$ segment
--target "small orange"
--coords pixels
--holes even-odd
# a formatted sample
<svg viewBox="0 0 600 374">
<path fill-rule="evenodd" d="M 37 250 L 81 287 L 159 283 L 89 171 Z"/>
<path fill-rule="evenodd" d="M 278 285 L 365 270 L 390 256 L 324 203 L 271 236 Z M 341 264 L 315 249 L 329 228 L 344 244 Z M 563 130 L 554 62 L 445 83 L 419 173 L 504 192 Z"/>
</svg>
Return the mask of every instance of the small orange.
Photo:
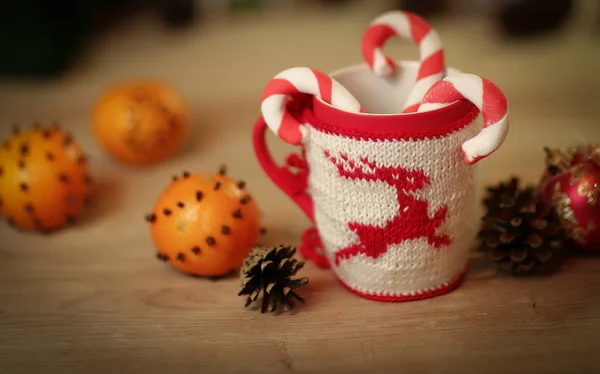
<svg viewBox="0 0 600 374">
<path fill-rule="evenodd" d="M 5 140 L 0 152 L 0 212 L 11 224 L 23 229 L 42 231 L 52 231 L 60 228 L 74 220 L 83 208 L 91 190 L 91 180 L 88 173 L 88 165 L 81 148 L 71 136 L 56 126 L 44 128 L 38 125 L 22 132 L 15 128 L 13 136 Z"/>
<path fill-rule="evenodd" d="M 174 177 L 174 181 L 167 187 L 157 201 L 152 212 L 145 218 L 150 224 L 151 235 L 158 252 L 157 257 L 185 273 L 201 276 L 218 277 L 238 269 L 253 247 L 257 246 L 260 233 L 260 213 L 257 205 L 243 183 L 233 180 L 223 173 L 202 173 L 194 174 L 184 173 L 182 177 Z"/>
<path fill-rule="evenodd" d="M 138 81 L 120 84 L 107 91 L 100 99 L 94 109 L 92 116 L 92 126 L 95 137 L 108 153 L 120 161 L 131 164 L 152 164 L 163 160 L 174 154 L 181 145 L 189 131 L 189 116 L 187 107 L 180 95 L 172 88 L 163 83 L 152 81 Z"/>
</svg>

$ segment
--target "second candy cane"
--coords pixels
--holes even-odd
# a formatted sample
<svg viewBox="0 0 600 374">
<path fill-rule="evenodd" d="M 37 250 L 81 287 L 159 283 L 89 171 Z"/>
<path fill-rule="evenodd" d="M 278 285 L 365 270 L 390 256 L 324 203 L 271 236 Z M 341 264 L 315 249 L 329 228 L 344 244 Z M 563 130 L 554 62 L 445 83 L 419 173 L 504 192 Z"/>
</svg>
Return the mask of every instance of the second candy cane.
<svg viewBox="0 0 600 374">
<path fill-rule="evenodd" d="M 420 47 L 420 65 L 415 84 L 404 106 L 403 113 L 417 112 L 421 99 L 430 87 L 436 82 L 444 78 L 446 74 L 444 54 L 440 39 L 437 33 L 424 19 L 410 12 L 398 11 L 392 11 L 383 14 L 373 20 L 363 35 L 362 44 L 363 57 L 376 75 L 383 77 L 387 77 L 393 74 L 397 69 L 397 63 L 382 51 L 386 41 L 392 37 L 398 37 L 411 40 Z"/>
</svg>

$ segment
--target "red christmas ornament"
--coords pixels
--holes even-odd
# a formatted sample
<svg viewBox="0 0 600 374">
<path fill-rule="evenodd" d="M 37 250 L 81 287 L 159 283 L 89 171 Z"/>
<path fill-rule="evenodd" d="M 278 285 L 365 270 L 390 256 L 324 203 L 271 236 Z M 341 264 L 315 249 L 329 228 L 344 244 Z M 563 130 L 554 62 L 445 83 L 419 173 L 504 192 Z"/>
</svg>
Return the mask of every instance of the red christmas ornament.
<svg viewBox="0 0 600 374">
<path fill-rule="evenodd" d="M 551 204 L 554 208 L 566 235 L 578 248 L 589 251 L 600 251 L 600 146 L 584 146 L 565 150 L 552 150 L 546 149 L 547 161 L 547 169 L 541 184 L 541 194 L 543 202 Z"/>
</svg>

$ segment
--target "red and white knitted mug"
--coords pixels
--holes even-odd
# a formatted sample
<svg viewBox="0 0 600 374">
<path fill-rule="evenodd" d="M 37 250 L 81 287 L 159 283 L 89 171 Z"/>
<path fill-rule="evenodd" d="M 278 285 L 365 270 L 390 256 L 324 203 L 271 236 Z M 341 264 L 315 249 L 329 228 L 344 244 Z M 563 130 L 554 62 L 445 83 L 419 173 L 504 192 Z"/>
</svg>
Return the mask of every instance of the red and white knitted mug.
<svg viewBox="0 0 600 374">
<path fill-rule="evenodd" d="M 269 127 L 288 143 L 295 144 L 266 122 L 265 109 L 268 96 L 263 97 L 263 115 L 256 123 L 253 136 L 256 155 L 263 169 L 276 185 L 292 198 L 316 225 L 303 236 L 301 252 L 322 267 L 330 266 L 344 286 L 363 297 L 387 301 L 405 301 L 425 298 L 445 293 L 458 286 L 466 273 L 468 253 L 474 239 L 476 216 L 476 169 L 472 164 L 496 150 L 506 136 L 508 117 L 503 94 L 492 84 L 501 100 L 494 102 L 484 79 L 480 97 L 461 100 L 452 94 L 444 100 L 435 100 L 440 92 L 461 91 L 450 83 L 453 77 L 466 77 L 450 67 L 447 71 L 449 82 L 443 81 L 424 97 L 420 113 L 401 113 L 403 103 L 411 91 L 419 66 L 417 62 L 399 61 L 400 72 L 394 80 L 377 78 L 366 64 L 344 68 L 329 75 L 354 96 L 364 109 L 359 111 L 354 101 L 346 100 L 351 110 L 340 109 L 317 96 L 302 97 L 291 102 L 283 114 L 279 113 L 278 121 L 301 124 L 300 141 L 301 154 L 288 157 L 286 166 L 277 166 L 266 146 L 266 132 Z M 483 111 L 486 123 L 491 121 L 485 115 L 486 106 L 501 117 L 502 124 L 495 129 L 485 128 L 482 132 L 479 114 Z M 495 143 L 494 147 L 478 145 L 482 136 Z M 470 142 L 474 155 L 467 155 L 465 145 Z M 463 78 L 462 86 L 478 85 Z M 322 249 L 322 256 L 315 252 Z"/>
</svg>

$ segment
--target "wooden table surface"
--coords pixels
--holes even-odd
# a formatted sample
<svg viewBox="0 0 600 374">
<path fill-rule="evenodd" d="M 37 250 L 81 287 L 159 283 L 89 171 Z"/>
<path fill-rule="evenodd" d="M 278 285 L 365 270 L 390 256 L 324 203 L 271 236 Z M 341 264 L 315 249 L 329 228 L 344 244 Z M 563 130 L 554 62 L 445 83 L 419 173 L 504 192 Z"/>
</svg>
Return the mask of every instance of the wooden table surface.
<svg viewBox="0 0 600 374">
<path fill-rule="evenodd" d="M 331 273 L 308 264 L 303 272 L 311 280 L 302 293 L 308 303 L 294 312 L 275 316 L 244 309 L 237 277 L 216 282 L 188 277 L 157 261 L 144 217 L 173 174 L 182 171 L 214 171 L 225 162 L 231 175 L 245 180 L 264 212 L 265 244 L 296 244 L 309 221 L 263 174 L 253 156 L 249 133 L 258 114 L 261 89 L 274 74 L 288 67 L 306 65 L 326 71 L 361 62 L 359 42 L 363 27 L 382 9 L 361 3 L 333 11 L 302 10 L 278 18 L 263 14 L 239 16 L 235 19 L 207 21 L 188 31 L 167 35 L 153 21 L 141 17 L 98 41 L 92 54 L 68 76 L 54 82 L 32 83 L 0 81 L 0 127 L 4 138 L 13 123 L 59 120 L 89 152 L 94 176 L 100 188 L 95 201 L 79 225 L 48 236 L 16 232 L 3 223 L 0 227 L 0 373 L 266 373 L 600 373 L 600 257 L 574 257 L 554 276 L 522 279 L 498 274 L 487 261 L 473 253 L 469 275 L 460 288 L 446 295 L 417 302 L 394 304 L 371 302 L 349 293 L 338 284 Z M 555 38 L 510 44 L 495 39 L 484 18 L 437 19 L 434 24 L 443 38 L 449 63 L 463 71 L 484 75 L 499 85 L 510 99 L 512 129 L 503 149 L 481 163 L 482 186 L 516 174 L 529 183 L 537 180 L 543 168 L 543 148 L 600 141 L 600 45 L 585 22 L 575 23 Z M 174 84 L 189 101 L 194 121 L 194 132 L 180 153 L 163 163 L 148 168 L 133 168 L 117 163 L 103 153 L 90 134 L 89 113 L 101 91 L 115 82 L 136 77 L 156 77 Z M 400 58 L 417 58 L 412 44 L 392 41 L 390 50 Z M 291 149 L 280 142 L 271 142 L 278 158 Z"/>
</svg>

